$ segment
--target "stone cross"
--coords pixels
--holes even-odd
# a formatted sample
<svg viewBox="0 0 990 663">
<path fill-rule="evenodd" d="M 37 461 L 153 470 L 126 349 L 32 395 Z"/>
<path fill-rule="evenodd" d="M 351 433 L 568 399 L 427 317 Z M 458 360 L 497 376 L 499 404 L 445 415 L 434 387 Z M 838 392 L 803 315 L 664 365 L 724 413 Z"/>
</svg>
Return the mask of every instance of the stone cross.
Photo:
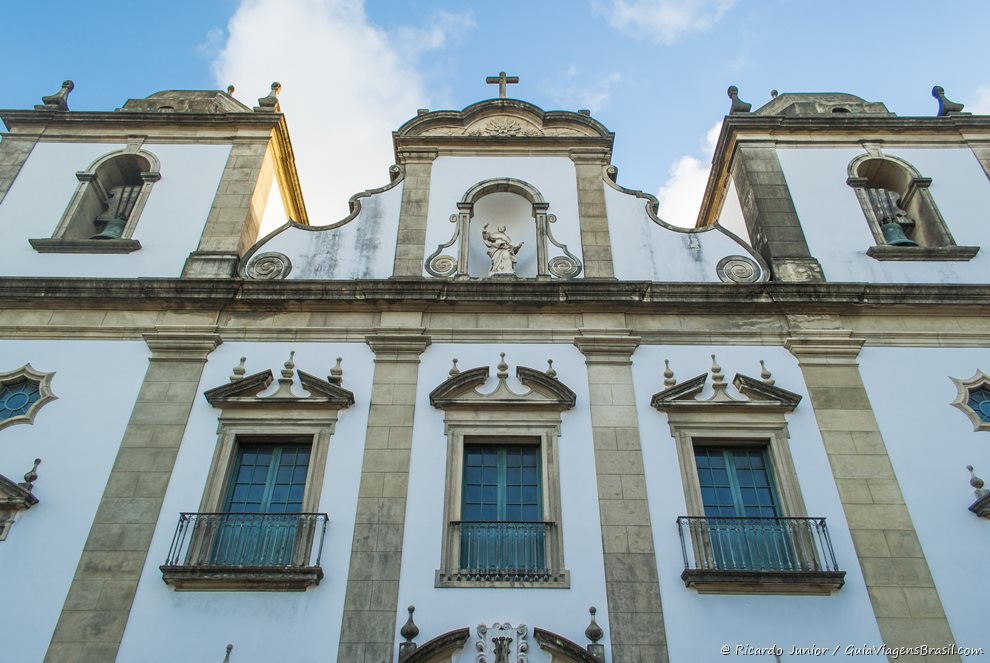
<svg viewBox="0 0 990 663">
<path fill-rule="evenodd" d="M 499 84 L 499 98 L 502 99 L 506 98 L 506 88 L 507 84 L 519 84 L 519 76 L 507 76 L 505 71 L 501 71 L 498 76 L 490 76 L 486 77 L 486 84 Z"/>
</svg>

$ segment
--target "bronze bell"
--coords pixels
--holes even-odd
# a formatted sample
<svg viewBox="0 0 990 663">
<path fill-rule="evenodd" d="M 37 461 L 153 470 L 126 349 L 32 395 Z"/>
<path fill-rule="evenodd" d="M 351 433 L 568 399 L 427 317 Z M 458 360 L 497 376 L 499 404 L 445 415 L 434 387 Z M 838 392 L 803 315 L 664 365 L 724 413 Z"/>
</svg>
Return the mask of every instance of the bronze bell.
<svg viewBox="0 0 990 663">
<path fill-rule="evenodd" d="M 890 222 L 880 225 L 886 245 L 897 246 L 907 246 L 916 247 L 919 245 L 906 235 L 902 226 L 895 222 Z"/>
<path fill-rule="evenodd" d="M 92 239 L 103 240 L 110 239 L 120 239 L 126 226 L 127 220 L 121 217 L 117 217 L 109 221 L 103 230 L 99 233 L 89 238 Z"/>
</svg>

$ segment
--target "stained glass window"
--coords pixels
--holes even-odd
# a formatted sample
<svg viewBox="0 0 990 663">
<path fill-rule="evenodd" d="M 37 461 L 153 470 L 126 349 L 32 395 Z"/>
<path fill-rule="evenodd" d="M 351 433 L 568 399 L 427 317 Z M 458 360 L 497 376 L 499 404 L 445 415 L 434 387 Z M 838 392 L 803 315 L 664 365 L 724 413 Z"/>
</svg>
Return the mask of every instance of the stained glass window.
<svg viewBox="0 0 990 663">
<path fill-rule="evenodd" d="M 975 390 L 970 391 L 969 398 L 967 403 L 983 422 L 990 422 L 990 390 L 984 388 L 980 388 Z"/>
<path fill-rule="evenodd" d="M 25 379 L 17 382 L 4 385 L 0 389 L 0 422 L 15 417 L 25 415 L 33 404 L 37 402 L 40 398 L 39 384 L 34 381 Z"/>
</svg>

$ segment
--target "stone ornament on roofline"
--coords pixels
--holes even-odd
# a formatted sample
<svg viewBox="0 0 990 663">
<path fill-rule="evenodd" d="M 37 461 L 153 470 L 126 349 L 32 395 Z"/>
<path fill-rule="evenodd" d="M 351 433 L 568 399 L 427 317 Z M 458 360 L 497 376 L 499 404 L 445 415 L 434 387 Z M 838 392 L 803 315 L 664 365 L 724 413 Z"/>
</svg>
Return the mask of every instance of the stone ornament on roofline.
<svg viewBox="0 0 990 663">
<path fill-rule="evenodd" d="M 0 541 L 5 540 L 18 513 L 29 509 L 40 501 L 33 493 L 34 482 L 38 477 L 37 468 L 41 462 L 41 458 L 36 458 L 31 469 L 25 474 L 23 482 L 17 483 L 0 474 Z"/>
</svg>

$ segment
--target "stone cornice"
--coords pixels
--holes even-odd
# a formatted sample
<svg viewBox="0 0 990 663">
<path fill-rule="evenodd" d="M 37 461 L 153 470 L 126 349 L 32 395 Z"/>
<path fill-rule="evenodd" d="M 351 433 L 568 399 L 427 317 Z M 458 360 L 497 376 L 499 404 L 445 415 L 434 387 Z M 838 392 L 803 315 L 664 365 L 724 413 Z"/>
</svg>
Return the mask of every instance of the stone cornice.
<svg viewBox="0 0 990 663">
<path fill-rule="evenodd" d="M 115 129 L 128 128 L 133 133 L 133 127 L 157 127 L 168 126 L 191 127 L 264 127 L 275 129 L 282 121 L 283 115 L 279 113 L 259 113 L 251 112 L 229 113 L 160 113 L 125 111 L 117 112 L 95 111 L 68 111 L 1 109 L 0 118 L 8 130 L 47 128 L 57 125 L 64 125 L 78 127 L 82 125 L 91 126 L 104 125 Z"/>
<path fill-rule="evenodd" d="M 800 313 L 890 314 L 922 310 L 935 315 L 967 314 L 980 315 L 990 313 L 990 285 L 819 283 L 758 283 L 754 284 L 623 282 L 604 279 L 578 279 L 567 281 L 500 280 L 456 281 L 417 278 L 376 280 L 307 281 L 297 280 L 265 281 L 234 279 L 113 279 L 12 277 L 0 279 L 0 308 L 37 308 L 40 300 L 50 308 L 89 309 L 102 305 L 114 309 L 164 310 L 177 307 L 204 310 L 252 308 L 262 306 L 267 310 L 380 310 L 383 306 L 400 303 L 408 310 L 429 310 L 434 304 L 446 311 L 454 304 L 486 311 L 509 304 L 514 312 L 539 309 L 582 310 L 592 306 L 602 311 L 654 312 L 659 314 Z"/>
</svg>

